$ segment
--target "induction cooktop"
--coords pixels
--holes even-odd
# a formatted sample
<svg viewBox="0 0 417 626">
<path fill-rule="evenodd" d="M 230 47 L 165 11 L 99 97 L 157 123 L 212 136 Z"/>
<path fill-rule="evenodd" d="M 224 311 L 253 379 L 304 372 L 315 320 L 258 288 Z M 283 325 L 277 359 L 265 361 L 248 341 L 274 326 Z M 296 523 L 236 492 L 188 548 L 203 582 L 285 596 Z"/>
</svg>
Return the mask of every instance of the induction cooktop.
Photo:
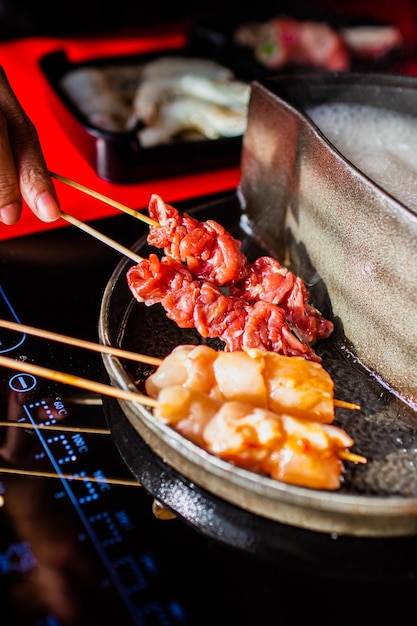
<svg viewBox="0 0 417 626">
<path fill-rule="evenodd" d="M 325 576 L 316 542 L 288 539 L 318 564 L 316 571 L 303 571 L 297 559 L 268 559 L 214 538 L 178 518 L 161 519 L 152 489 L 144 489 L 130 470 L 111 436 L 101 396 L 66 385 L 1 368 L 0 487 L 0 611 L 2 623 L 12 626 L 79 626 L 104 623 L 152 626 L 200 626 L 225 623 L 249 625 L 263 623 L 293 612 L 300 619 L 309 619 L 316 613 L 319 599 L 325 601 L 319 613 L 343 620 L 381 618 L 391 606 L 406 616 L 415 604 L 415 571 L 407 564 L 393 575 L 390 566 L 397 560 L 402 541 L 392 544 L 375 577 L 363 576 L 358 564 L 357 576 Z M 120 258 L 118 253 L 70 226 L 52 232 L 33 235 L 0 243 L 0 317 L 84 339 L 97 342 L 97 323 L 103 290 Z M 0 331 L 0 353 L 91 379 L 103 380 L 104 374 L 100 355 L 75 347 L 4 329 Z M 128 247 L 146 231 L 128 216 L 118 216 L 98 221 L 94 227 Z M 294 590 L 299 593 L 300 601 L 293 605 Z M 220 528 L 226 521 L 219 517 L 216 523 Z M 112 427 L 119 416 L 112 415 Z M 144 448 L 144 463 L 148 462 Z"/>
</svg>

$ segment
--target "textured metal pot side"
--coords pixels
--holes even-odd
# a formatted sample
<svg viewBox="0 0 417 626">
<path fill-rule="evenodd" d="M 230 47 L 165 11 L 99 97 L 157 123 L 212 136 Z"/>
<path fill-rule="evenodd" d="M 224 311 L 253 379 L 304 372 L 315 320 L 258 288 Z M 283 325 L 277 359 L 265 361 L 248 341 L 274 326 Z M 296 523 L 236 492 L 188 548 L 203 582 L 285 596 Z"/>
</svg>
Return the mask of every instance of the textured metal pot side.
<svg viewBox="0 0 417 626">
<path fill-rule="evenodd" d="M 279 77 L 253 83 L 241 161 L 241 179 L 238 192 L 244 214 L 243 225 L 281 259 L 289 249 L 294 268 L 311 285 L 320 277 L 326 286 L 334 317 L 340 318 L 346 336 L 352 345 L 357 358 L 390 388 L 412 406 L 417 406 L 417 312 L 417 215 L 378 186 L 340 154 L 305 113 L 308 107 L 326 102 L 360 103 L 417 115 L 417 78 L 400 76 L 354 74 L 345 73 Z M 291 250 L 301 245 L 308 257 L 309 275 L 303 275 Z"/>
</svg>

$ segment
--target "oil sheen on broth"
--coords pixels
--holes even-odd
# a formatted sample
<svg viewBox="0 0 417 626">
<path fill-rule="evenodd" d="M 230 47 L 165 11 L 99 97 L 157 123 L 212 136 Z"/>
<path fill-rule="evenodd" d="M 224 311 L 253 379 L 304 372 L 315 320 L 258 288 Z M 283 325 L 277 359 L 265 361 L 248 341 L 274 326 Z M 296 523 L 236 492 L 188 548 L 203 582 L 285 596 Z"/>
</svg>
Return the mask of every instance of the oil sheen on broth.
<svg viewBox="0 0 417 626">
<path fill-rule="evenodd" d="M 417 117 L 397 112 L 393 110 L 358 104 L 337 103 L 333 102 L 307 108 L 306 112 L 332 144 L 349 160 L 365 174 L 389 193 L 417 213 Z"/>
</svg>

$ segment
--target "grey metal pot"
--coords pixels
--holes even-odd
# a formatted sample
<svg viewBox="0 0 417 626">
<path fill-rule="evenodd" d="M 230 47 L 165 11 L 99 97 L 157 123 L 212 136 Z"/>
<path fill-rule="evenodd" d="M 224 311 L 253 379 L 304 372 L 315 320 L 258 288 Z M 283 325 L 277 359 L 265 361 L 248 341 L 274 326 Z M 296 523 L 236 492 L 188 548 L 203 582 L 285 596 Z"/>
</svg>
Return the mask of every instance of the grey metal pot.
<svg viewBox="0 0 417 626">
<path fill-rule="evenodd" d="M 290 257 L 295 270 L 311 285 L 320 277 L 326 286 L 334 317 L 340 318 L 346 336 L 351 343 L 352 354 L 384 384 L 415 408 L 417 404 L 417 253 L 417 215 L 362 172 L 336 149 L 305 112 L 314 105 L 328 103 L 364 104 L 417 116 L 417 78 L 403 76 L 340 73 L 284 76 L 253 83 L 247 129 L 243 145 L 239 194 L 245 228 L 280 258 Z"/>
</svg>

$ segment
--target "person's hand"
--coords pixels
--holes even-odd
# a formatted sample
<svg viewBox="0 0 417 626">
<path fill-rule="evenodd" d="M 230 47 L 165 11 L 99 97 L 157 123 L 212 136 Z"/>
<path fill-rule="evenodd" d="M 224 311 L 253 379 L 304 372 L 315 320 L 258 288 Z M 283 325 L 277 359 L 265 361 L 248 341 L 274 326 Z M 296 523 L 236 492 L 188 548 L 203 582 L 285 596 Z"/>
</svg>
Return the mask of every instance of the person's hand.
<svg viewBox="0 0 417 626">
<path fill-rule="evenodd" d="M 60 217 L 60 208 L 55 189 L 44 158 L 36 128 L 23 109 L 13 91 L 3 68 L 0 67 L 0 221 L 9 225 L 16 223 L 22 214 L 22 198 L 33 212 L 43 221 L 48 222 L 54 221 Z"/>
</svg>

